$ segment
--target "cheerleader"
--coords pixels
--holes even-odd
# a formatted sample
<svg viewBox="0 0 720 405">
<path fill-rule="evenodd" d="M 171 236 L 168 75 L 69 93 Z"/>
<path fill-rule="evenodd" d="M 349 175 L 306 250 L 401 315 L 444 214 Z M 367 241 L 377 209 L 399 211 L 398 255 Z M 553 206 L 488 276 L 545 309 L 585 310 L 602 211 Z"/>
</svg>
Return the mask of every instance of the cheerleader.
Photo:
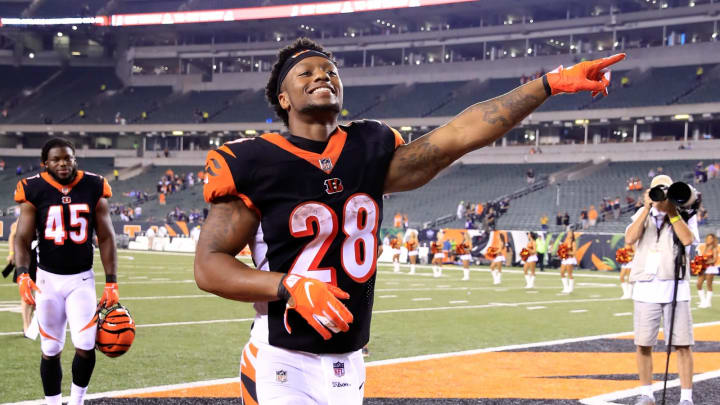
<svg viewBox="0 0 720 405">
<path fill-rule="evenodd" d="M 534 288 L 535 274 L 535 268 L 538 260 L 535 240 L 537 236 L 532 231 L 527 234 L 528 238 L 528 243 L 525 248 L 521 252 L 521 258 L 523 262 L 523 267 L 526 283 L 525 289 Z"/>
<path fill-rule="evenodd" d="M 575 256 L 577 249 L 577 243 L 574 232 L 571 228 L 568 233 L 568 235 L 563 245 L 565 246 L 564 251 L 564 255 L 561 256 L 562 260 L 561 263 L 560 274 L 563 287 L 562 293 L 572 293 L 574 289 L 573 269 L 577 262 Z"/>
<path fill-rule="evenodd" d="M 438 235 L 438 240 L 431 242 L 430 249 L 432 256 L 432 264 L 433 276 L 437 278 L 442 276 L 442 266 L 443 260 L 445 256 L 443 252 L 442 247 L 441 238 L 443 237 L 443 233 L 439 231 Z"/>
<path fill-rule="evenodd" d="M 632 261 L 635 253 L 633 244 L 625 244 L 623 248 L 619 249 L 616 253 L 616 260 L 621 263 L 620 276 L 621 287 L 623 292 L 621 299 L 631 299 L 632 295 L 632 285 L 629 281 L 629 275 L 631 271 Z"/>
<path fill-rule="evenodd" d="M 707 234 L 704 246 L 700 252 L 707 264 L 706 270 L 698 276 L 697 287 L 700 300 L 697 308 L 710 308 L 713 292 L 713 283 L 714 275 L 719 274 L 718 265 L 720 262 L 718 248 L 718 238 L 713 234 Z M 703 291 L 703 284 L 707 281 L 707 291 Z"/>
<path fill-rule="evenodd" d="M 462 262 L 464 275 L 462 279 L 464 281 L 469 280 L 470 270 L 469 265 L 471 258 L 470 252 L 471 246 L 471 241 L 469 235 L 465 232 L 463 242 L 456 246 L 456 252 Z"/>
<path fill-rule="evenodd" d="M 408 257 L 410 264 L 409 263 L 410 269 L 409 274 L 415 274 L 416 265 L 418 256 L 418 244 L 417 233 L 411 232 L 408 239 L 406 243 L 406 247 L 408 251 Z"/>
<path fill-rule="evenodd" d="M 392 250 L 392 260 L 395 273 L 400 272 L 400 268 L 399 259 L 401 251 L 400 248 L 401 247 L 402 233 L 398 233 L 397 235 L 390 240 L 390 246 Z"/>
<path fill-rule="evenodd" d="M 491 274 L 493 278 L 493 284 L 498 286 L 501 282 L 501 278 L 502 266 L 506 261 L 507 250 L 506 246 L 507 244 L 504 235 L 500 234 L 501 247 L 492 246 L 487 250 L 486 256 L 491 262 L 490 266 Z"/>
</svg>

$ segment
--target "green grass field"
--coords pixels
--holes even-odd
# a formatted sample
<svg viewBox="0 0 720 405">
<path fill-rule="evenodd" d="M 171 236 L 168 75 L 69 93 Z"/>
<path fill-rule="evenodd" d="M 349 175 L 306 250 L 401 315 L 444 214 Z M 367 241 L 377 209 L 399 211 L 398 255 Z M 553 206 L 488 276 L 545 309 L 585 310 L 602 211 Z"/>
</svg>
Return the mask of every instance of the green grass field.
<svg viewBox="0 0 720 405">
<path fill-rule="evenodd" d="M 442 279 L 431 278 L 431 269 L 419 267 L 417 275 L 408 275 L 404 265 L 401 273 L 393 273 L 390 266 L 380 265 L 376 284 L 375 305 L 368 361 L 595 335 L 632 330 L 632 302 L 617 299 L 621 294 L 616 273 L 608 274 L 585 271 L 576 271 L 576 291 L 571 295 L 559 294 L 562 286 L 556 271 L 538 272 L 535 290 L 525 290 L 522 272 L 511 268 L 503 273 L 503 285 L 492 286 L 490 274 L 485 267 L 474 268 L 470 281 L 461 281 L 462 273 L 456 266 L 446 266 Z M 138 326 L 135 343 L 130 351 L 122 357 L 111 359 L 99 354 L 89 393 L 205 380 L 238 376 L 240 353 L 247 340 L 254 311 L 251 304 L 229 301 L 200 291 L 195 284 L 192 271 L 193 255 L 119 251 L 119 283 L 121 302 L 130 309 Z M 0 285 L 0 401 L 7 402 L 43 398 L 39 376 L 40 343 L 23 338 L 17 288 L 8 277 Z M 64 377 L 63 382 L 64 396 L 68 394 L 71 378 L 72 345 L 68 334 L 63 361 Z M 717 311 L 694 311 L 695 323 L 717 320 Z M 96 254 L 96 286 L 99 298 L 104 284 L 100 262 Z M 0 245 L 0 258 L 7 254 L 7 243 Z"/>
</svg>

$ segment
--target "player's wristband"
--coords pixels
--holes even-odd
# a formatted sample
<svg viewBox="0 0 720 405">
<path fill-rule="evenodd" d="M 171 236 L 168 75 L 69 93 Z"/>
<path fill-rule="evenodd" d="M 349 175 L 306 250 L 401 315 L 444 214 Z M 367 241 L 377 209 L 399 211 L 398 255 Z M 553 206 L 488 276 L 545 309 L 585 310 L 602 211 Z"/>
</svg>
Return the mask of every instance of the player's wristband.
<svg viewBox="0 0 720 405">
<path fill-rule="evenodd" d="M 22 274 L 29 273 L 29 271 L 27 267 L 23 266 L 19 266 L 15 268 L 18 275 Z"/>
<path fill-rule="evenodd" d="M 549 84 L 547 77 L 547 75 L 543 75 L 542 78 L 542 83 L 544 87 L 546 94 L 548 97 L 552 95 L 552 90 Z"/>
<path fill-rule="evenodd" d="M 108 275 L 107 273 L 106 276 L 106 283 L 117 283 L 117 275 L 113 274 Z"/>
<path fill-rule="evenodd" d="M 681 220 L 682 219 L 680 215 L 676 215 L 676 216 L 670 218 L 670 223 L 673 224 Z"/>
<path fill-rule="evenodd" d="M 291 294 L 290 293 L 287 289 L 284 284 L 284 279 L 288 276 L 287 274 L 282 277 L 278 286 L 277 292 L 277 296 L 281 299 L 287 301 L 291 298 Z"/>
</svg>

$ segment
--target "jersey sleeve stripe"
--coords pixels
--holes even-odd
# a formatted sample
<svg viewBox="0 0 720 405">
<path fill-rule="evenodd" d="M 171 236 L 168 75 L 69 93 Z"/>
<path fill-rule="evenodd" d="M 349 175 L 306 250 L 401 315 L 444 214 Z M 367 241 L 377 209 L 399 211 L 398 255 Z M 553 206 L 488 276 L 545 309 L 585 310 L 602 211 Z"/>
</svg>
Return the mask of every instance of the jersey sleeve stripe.
<svg viewBox="0 0 720 405">
<path fill-rule="evenodd" d="M 102 197 L 107 198 L 113 197 L 112 196 L 112 189 L 107 180 L 103 178 L 103 188 Z"/>
<path fill-rule="evenodd" d="M 395 149 L 396 149 L 400 146 L 405 144 L 405 142 L 401 134 L 395 129 L 391 127 L 389 127 L 393 133 L 395 137 Z"/>
<path fill-rule="evenodd" d="M 18 182 L 14 195 L 14 200 L 18 203 L 22 203 L 27 201 L 24 188 L 25 181 L 23 180 Z"/>
<path fill-rule="evenodd" d="M 255 212 L 259 217 L 261 216 L 261 212 L 260 211 L 250 198 L 244 194 L 239 193 L 238 196 L 248 208 Z"/>
<path fill-rule="evenodd" d="M 234 158 L 237 158 L 233 151 L 226 145 L 223 145 L 219 148 L 218 149 L 230 155 Z"/>
</svg>

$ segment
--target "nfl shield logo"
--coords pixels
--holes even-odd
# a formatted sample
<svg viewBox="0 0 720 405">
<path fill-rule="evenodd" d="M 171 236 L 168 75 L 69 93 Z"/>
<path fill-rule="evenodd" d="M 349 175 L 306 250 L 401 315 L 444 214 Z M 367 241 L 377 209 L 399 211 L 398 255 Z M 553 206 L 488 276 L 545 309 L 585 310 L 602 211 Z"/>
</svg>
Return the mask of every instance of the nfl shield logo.
<svg viewBox="0 0 720 405">
<path fill-rule="evenodd" d="M 288 382 L 287 381 L 287 371 L 285 370 L 277 370 L 276 373 L 276 381 L 282 383 Z"/>
<path fill-rule="evenodd" d="M 320 158 L 319 161 L 320 167 L 322 171 L 328 172 L 332 171 L 333 167 L 332 160 L 329 158 Z"/>
<path fill-rule="evenodd" d="M 343 377 L 345 373 L 345 371 L 344 362 L 335 362 L 334 364 L 333 362 L 334 373 L 336 377 Z"/>
<path fill-rule="evenodd" d="M 61 199 L 62 203 L 65 204 L 70 204 L 71 202 L 71 198 L 68 196 L 63 196 Z"/>
</svg>

